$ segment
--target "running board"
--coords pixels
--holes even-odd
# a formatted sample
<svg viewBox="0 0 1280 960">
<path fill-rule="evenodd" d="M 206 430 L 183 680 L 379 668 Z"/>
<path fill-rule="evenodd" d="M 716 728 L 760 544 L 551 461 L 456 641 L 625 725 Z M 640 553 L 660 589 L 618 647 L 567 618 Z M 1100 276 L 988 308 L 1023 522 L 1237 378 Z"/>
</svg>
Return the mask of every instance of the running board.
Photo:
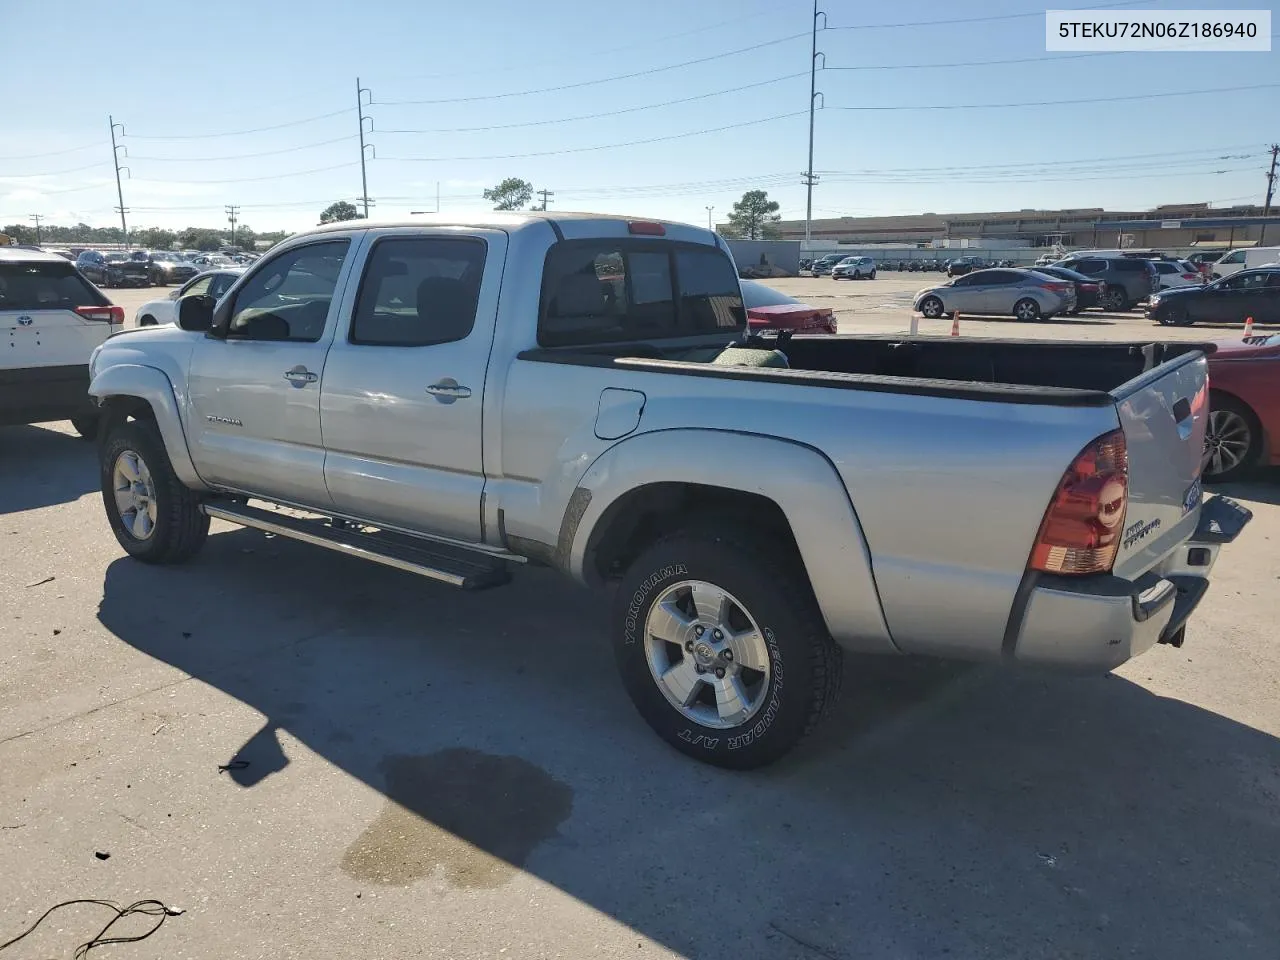
<svg viewBox="0 0 1280 960">
<path fill-rule="evenodd" d="M 483 555 L 387 531 L 361 532 L 355 525 L 336 527 L 326 517 L 306 518 L 262 509 L 231 501 L 214 501 L 203 504 L 202 510 L 210 517 L 326 548 L 344 554 L 416 574 L 464 589 L 478 589 L 504 584 L 511 578 L 506 563 Z"/>
</svg>

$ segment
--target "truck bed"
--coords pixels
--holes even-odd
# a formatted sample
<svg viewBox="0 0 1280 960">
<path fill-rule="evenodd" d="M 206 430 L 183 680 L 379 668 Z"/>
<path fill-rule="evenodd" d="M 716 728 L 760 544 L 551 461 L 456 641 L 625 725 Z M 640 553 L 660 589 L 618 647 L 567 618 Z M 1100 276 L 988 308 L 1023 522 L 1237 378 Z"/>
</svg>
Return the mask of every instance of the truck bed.
<svg viewBox="0 0 1280 960">
<path fill-rule="evenodd" d="M 1116 342 L 1008 340 L 973 338 L 909 338 L 886 336 L 810 336 L 778 339 L 754 337 L 739 346 L 764 351 L 780 350 L 786 357 L 786 367 L 713 364 L 723 347 L 651 344 L 613 344 L 595 348 L 539 349 L 522 352 L 521 359 L 608 366 L 647 367 L 695 375 L 803 383 L 830 387 L 1013 402 L 1079 406 L 1111 406 L 1144 376 L 1166 361 L 1197 351 L 1212 354 L 1214 345 L 1188 342 Z"/>
</svg>

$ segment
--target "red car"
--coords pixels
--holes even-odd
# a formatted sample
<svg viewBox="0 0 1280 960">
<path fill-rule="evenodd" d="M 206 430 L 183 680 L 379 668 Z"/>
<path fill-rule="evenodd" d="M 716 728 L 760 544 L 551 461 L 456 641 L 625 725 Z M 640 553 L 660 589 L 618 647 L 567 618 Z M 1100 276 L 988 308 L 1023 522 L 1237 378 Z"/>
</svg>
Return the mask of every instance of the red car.
<svg viewBox="0 0 1280 960">
<path fill-rule="evenodd" d="M 1239 477 L 1258 464 L 1280 465 L 1280 334 L 1217 342 L 1216 351 L 1208 358 L 1211 390 L 1209 424 L 1206 432 L 1203 476 L 1206 481 L 1229 481 Z"/>
<path fill-rule="evenodd" d="M 835 334 L 838 329 L 832 308 L 810 306 L 775 290 L 763 283 L 752 280 L 741 280 L 741 286 L 748 317 L 749 332 L 759 333 L 765 330 L 789 330 L 799 334 Z"/>
</svg>

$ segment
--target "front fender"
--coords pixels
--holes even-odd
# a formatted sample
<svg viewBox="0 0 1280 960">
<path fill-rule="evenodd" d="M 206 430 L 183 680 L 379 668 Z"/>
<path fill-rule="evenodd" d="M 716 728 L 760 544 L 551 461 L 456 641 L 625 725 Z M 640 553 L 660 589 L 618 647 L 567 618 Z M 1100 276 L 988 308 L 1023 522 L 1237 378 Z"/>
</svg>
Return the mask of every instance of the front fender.
<svg viewBox="0 0 1280 960">
<path fill-rule="evenodd" d="M 788 521 L 817 600 L 833 638 L 851 650 L 881 653 L 898 652 L 890 636 L 874 581 L 870 552 L 848 492 L 833 465 L 818 450 L 794 442 L 747 433 L 693 429 L 675 429 L 642 434 L 618 443 L 601 455 L 583 475 L 569 509 L 582 511 L 570 536 L 567 571 L 585 583 L 587 549 L 594 530 L 611 505 L 629 492 L 648 484 L 686 482 L 765 496 L 780 507 Z"/>
<path fill-rule="evenodd" d="M 93 375 L 88 392 L 101 405 L 115 397 L 136 398 L 144 401 L 150 406 L 174 471 L 183 484 L 193 489 L 205 490 L 209 489 L 199 477 L 191 457 L 183 427 L 179 404 L 172 383 L 162 370 L 137 364 L 118 364 L 107 367 Z"/>
</svg>

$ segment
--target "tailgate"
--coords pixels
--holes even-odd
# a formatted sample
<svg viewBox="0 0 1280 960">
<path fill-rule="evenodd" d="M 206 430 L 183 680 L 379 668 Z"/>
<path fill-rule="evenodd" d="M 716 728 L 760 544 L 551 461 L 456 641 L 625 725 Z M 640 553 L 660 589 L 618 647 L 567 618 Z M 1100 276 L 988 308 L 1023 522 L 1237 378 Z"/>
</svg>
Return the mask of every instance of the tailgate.
<svg viewBox="0 0 1280 960">
<path fill-rule="evenodd" d="M 1208 409 L 1208 367 L 1204 354 L 1194 350 L 1161 365 L 1114 390 L 1120 422 L 1126 441 L 1129 471 L 1129 500 L 1113 572 L 1129 580 L 1143 574 L 1196 530 L 1201 499 L 1201 464 Z"/>
</svg>

